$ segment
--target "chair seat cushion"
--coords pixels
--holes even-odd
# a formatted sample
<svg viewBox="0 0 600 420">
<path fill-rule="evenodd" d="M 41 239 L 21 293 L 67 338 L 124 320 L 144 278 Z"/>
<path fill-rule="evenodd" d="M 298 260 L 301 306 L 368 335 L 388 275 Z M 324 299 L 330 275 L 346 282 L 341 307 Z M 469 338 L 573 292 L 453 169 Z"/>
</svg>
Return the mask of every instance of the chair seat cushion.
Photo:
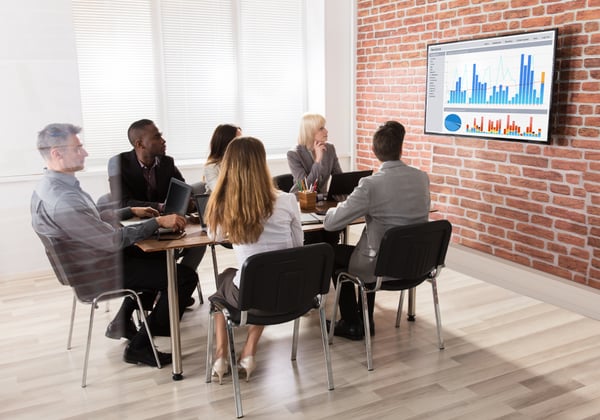
<svg viewBox="0 0 600 420">
<path fill-rule="evenodd" d="M 247 324 L 258 325 L 268 325 L 284 323 L 291 321 L 303 315 L 312 309 L 318 308 L 318 303 L 316 300 L 305 305 L 295 309 L 290 308 L 288 312 L 279 314 L 261 310 L 251 309 L 248 311 L 247 318 Z M 226 308 L 230 314 L 230 318 L 234 323 L 239 324 L 241 317 L 241 311 L 230 303 L 219 297 L 214 295 L 208 298 L 210 301 Z"/>
</svg>

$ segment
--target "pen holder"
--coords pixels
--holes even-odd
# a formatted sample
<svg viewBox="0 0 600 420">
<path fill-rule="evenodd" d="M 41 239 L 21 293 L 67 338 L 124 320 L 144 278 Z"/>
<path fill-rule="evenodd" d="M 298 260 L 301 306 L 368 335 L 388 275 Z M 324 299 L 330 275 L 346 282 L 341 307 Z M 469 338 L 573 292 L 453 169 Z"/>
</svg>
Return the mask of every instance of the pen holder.
<svg viewBox="0 0 600 420">
<path fill-rule="evenodd" d="M 315 192 L 306 192 L 300 191 L 302 192 L 298 192 L 298 199 L 300 204 L 300 208 L 303 210 L 314 210 L 316 205 L 317 193 Z"/>
</svg>

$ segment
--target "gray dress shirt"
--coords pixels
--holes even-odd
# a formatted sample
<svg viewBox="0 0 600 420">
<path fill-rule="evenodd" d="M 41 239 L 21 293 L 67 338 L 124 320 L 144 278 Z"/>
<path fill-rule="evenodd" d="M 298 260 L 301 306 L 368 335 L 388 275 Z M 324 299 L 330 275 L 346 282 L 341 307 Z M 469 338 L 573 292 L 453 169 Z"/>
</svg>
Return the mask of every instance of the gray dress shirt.
<svg viewBox="0 0 600 420">
<path fill-rule="evenodd" d="M 51 238 L 71 285 L 77 289 L 77 293 L 86 297 L 93 296 L 97 291 L 109 288 L 122 287 L 122 250 L 139 240 L 147 238 L 158 228 L 158 224 L 154 218 L 137 225 L 120 227 L 117 222 L 132 216 L 130 208 L 99 212 L 92 198 L 80 188 L 78 180 L 74 176 L 45 169 L 44 175 L 35 188 L 31 201 L 31 213 L 33 230 L 39 235 Z"/>
</svg>

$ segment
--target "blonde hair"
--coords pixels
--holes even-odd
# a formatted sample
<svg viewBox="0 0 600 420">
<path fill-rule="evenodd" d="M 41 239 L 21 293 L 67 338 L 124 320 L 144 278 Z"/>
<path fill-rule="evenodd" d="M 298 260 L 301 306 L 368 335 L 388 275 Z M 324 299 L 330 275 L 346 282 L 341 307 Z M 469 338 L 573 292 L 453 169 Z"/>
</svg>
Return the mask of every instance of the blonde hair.
<svg viewBox="0 0 600 420">
<path fill-rule="evenodd" d="M 261 141 L 252 137 L 238 137 L 231 141 L 226 149 L 222 162 L 216 186 L 209 199 L 206 216 L 208 224 L 215 233 L 219 227 L 223 233 L 228 234 L 228 239 L 235 244 L 256 243 L 263 231 L 263 223 L 272 215 L 277 194 L 267 165 L 265 148 Z"/>
<path fill-rule="evenodd" d="M 302 117 L 300 124 L 299 134 L 298 139 L 298 144 L 307 147 L 307 149 L 312 150 L 314 146 L 314 139 L 315 135 L 320 128 L 325 126 L 326 121 L 323 116 L 319 114 L 309 113 L 305 113 Z"/>
</svg>

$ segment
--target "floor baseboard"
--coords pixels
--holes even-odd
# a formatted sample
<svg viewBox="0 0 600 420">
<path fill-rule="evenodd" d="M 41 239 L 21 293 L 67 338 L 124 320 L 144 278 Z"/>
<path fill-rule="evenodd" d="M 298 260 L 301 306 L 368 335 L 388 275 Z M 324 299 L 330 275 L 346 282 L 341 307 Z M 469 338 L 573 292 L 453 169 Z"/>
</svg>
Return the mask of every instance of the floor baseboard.
<svg viewBox="0 0 600 420">
<path fill-rule="evenodd" d="M 446 259 L 446 266 L 451 269 L 464 274 L 499 286 L 515 292 L 574 312 L 593 319 L 600 320 L 600 308 L 598 304 L 600 296 L 600 290 L 564 280 L 555 276 L 474 250 L 460 245 L 451 244 Z"/>
</svg>

